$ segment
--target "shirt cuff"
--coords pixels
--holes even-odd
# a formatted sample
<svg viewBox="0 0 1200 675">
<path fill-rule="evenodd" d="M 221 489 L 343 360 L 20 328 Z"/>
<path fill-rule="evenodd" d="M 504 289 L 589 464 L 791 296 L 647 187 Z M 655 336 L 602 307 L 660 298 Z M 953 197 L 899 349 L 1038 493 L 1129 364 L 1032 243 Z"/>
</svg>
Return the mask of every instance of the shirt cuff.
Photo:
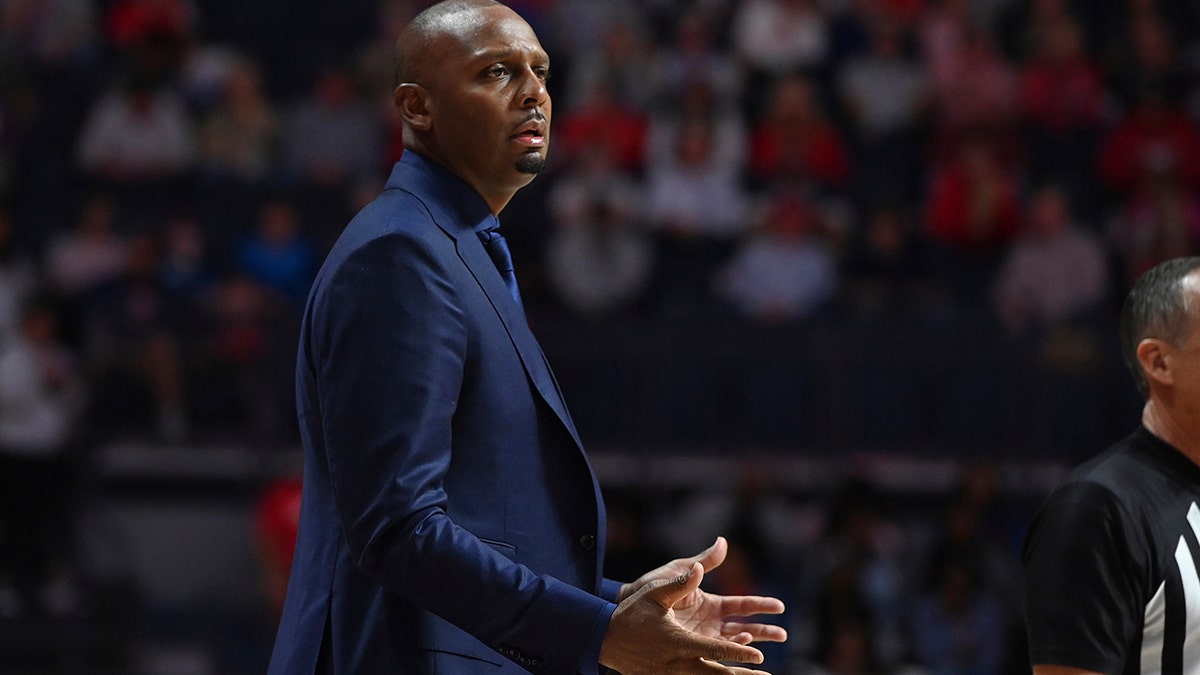
<svg viewBox="0 0 1200 675">
<path fill-rule="evenodd" d="M 607 668 L 601 668 L 599 660 L 602 643 L 607 633 L 611 617 L 617 606 L 608 602 L 597 618 L 591 639 L 583 655 L 577 672 L 581 675 L 596 675 L 609 672 Z"/>
<path fill-rule="evenodd" d="M 619 602 L 619 597 L 621 589 L 623 585 L 621 582 L 615 581 L 607 578 L 603 578 L 601 584 L 599 597 L 614 603 Z"/>
</svg>

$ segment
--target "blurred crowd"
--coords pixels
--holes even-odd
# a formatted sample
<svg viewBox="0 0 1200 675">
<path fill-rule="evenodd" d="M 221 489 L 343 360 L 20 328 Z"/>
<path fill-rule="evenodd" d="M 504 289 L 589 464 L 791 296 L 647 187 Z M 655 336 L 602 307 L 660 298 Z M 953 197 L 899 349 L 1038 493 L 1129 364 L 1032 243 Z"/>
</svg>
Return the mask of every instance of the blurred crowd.
<svg viewBox="0 0 1200 675">
<path fill-rule="evenodd" d="M 1065 0 L 823 0 L 671 1 L 521 0 L 514 5 L 528 16 L 553 55 L 556 110 L 551 170 L 504 214 L 534 321 L 686 320 L 697 316 L 777 324 L 817 317 L 899 320 L 988 314 L 1014 334 L 1084 325 L 1111 310 L 1131 279 L 1158 260 L 1196 251 L 1200 228 L 1196 19 L 1188 2 L 1163 0 L 1093 3 Z M 143 434 L 171 441 L 223 434 L 279 445 L 293 440 L 288 390 L 297 316 L 321 256 L 354 211 L 377 191 L 403 148 L 391 99 L 393 37 L 423 2 L 386 0 L 340 6 L 337 21 L 313 2 L 286 12 L 177 0 L 14 0 L 4 4 L 0 67 L 0 337 L 19 336 L 21 306 L 31 299 L 58 311 L 54 340 L 70 350 L 93 395 L 84 409 L 94 433 Z"/>
<path fill-rule="evenodd" d="M 1062 359 L 1078 358 L 1071 337 L 1112 328 L 1112 312 L 1133 279 L 1158 261 L 1200 252 L 1200 9 L 1182 0 L 515 0 L 552 55 L 553 137 L 549 171 L 517 197 L 503 215 L 531 322 L 588 326 L 714 320 L 787 328 L 809 322 L 952 327 L 956 321 L 989 320 L 1003 334 L 1046 336 Z M 0 457 L 19 472 L 105 440 L 130 437 L 169 443 L 234 441 L 288 449 L 295 441 L 291 381 L 299 313 L 321 257 L 353 213 L 379 190 L 403 146 L 391 101 L 393 40 L 426 1 L 8 0 L 0 7 Z M 984 542 L 990 513 L 967 486 L 919 551 L 887 557 L 913 541 L 881 524 L 879 500 L 852 490 L 825 510 L 829 528 L 804 555 L 802 580 L 766 560 L 793 561 L 737 516 L 739 552 L 719 581 L 730 586 L 779 584 L 808 611 L 795 613 L 812 662 L 828 673 L 894 672 L 901 664 L 921 664 L 936 673 L 992 673 L 1011 663 L 1012 567 L 1016 536 Z M 44 470 L 26 488 L 56 479 Z"/>
<path fill-rule="evenodd" d="M 770 487 L 767 474 L 749 470 L 734 491 L 668 495 L 614 490 L 609 493 L 610 544 L 606 574 L 627 575 L 653 561 L 710 543 L 717 534 L 727 535 L 731 550 L 725 563 L 704 580 L 720 593 L 771 594 L 785 600 L 788 608 L 781 620 L 790 630 L 786 645 L 764 645 L 766 671 L 783 675 L 993 675 L 1029 672 L 1020 613 L 1020 570 L 1017 553 L 1029 514 L 1027 500 L 1007 497 L 994 468 L 970 463 L 956 477 L 952 491 L 916 498 L 852 476 L 818 495 L 802 498 Z"/>
</svg>

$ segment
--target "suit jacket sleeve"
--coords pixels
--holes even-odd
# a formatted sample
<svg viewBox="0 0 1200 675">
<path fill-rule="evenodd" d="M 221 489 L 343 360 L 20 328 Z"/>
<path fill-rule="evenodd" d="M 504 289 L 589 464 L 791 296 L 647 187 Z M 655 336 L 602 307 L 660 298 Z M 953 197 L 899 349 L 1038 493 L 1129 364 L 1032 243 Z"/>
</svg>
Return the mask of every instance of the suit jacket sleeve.
<svg viewBox="0 0 1200 675">
<path fill-rule="evenodd" d="M 417 237 L 393 233 L 376 238 L 349 254 L 314 295 L 307 361 L 317 380 L 329 470 L 345 536 L 359 568 L 378 583 L 460 627 L 495 649 L 516 648 L 539 654 L 547 672 L 594 671 L 597 665 L 580 663 L 611 616 L 612 605 L 599 597 L 513 562 L 452 521 L 446 513 L 447 499 L 442 482 L 450 464 L 452 419 L 463 382 L 468 331 L 449 260 Z"/>
</svg>

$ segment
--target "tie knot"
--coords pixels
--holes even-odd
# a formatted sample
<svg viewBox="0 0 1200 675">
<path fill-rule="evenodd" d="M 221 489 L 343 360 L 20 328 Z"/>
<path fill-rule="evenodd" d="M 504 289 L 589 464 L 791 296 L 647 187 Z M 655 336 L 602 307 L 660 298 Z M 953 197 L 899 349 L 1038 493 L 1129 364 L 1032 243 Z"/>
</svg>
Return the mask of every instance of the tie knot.
<svg viewBox="0 0 1200 675">
<path fill-rule="evenodd" d="M 503 274 L 512 273 L 514 268 L 510 252 L 504 238 L 500 233 L 498 228 L 490 228 L 478 232 L 479 237 L 489 255 L 499 271 Z"/>
</svg>

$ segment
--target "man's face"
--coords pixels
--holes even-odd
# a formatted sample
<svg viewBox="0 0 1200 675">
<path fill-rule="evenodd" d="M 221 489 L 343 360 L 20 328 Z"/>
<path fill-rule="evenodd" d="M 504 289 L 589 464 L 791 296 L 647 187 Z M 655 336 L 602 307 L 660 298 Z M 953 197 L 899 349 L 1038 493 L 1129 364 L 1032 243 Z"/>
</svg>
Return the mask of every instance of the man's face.
<svg viewBox="0 0 1200 675">
<path fill-rule="evenodd" d="M 427 105 L 431 121 L 432 149 L 439 159 L 487 198 L 499 194 L 510 194 L 528 183 L 544 167 L 549 140 L 551 101 L 545 85 L 549 72 L 549 59 L 529 25 L 508 7 L 498 6 L 479 10 L 476 19 L 455 38 L 447 38 L 439 56 L 444 56 L 429 77 Z"/>
</svg>

